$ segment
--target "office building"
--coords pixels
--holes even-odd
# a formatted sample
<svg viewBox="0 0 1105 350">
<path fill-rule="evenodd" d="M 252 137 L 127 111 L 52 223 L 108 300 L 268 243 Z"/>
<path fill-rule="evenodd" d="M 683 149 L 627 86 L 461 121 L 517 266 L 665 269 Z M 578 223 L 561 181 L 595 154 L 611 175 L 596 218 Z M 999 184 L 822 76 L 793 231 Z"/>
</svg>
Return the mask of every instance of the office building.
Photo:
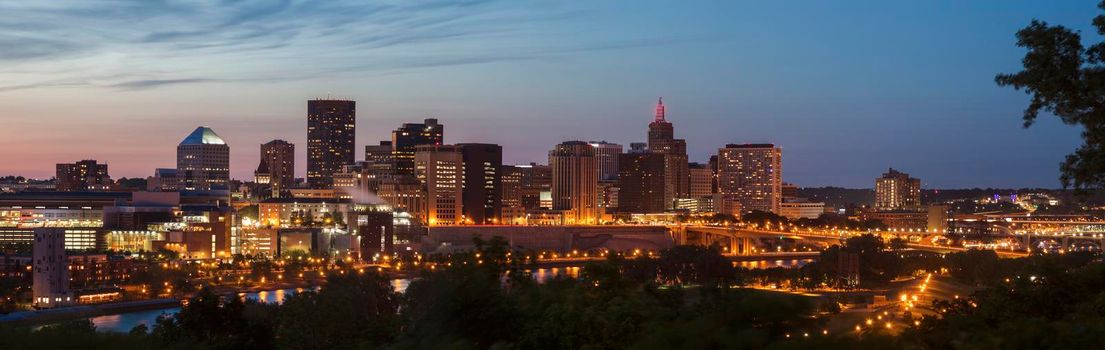
<svg viewBox="0 0 1105 350">
<path fill-rule="evenodd" d="M 355 160 L 355 141 L 356 107 L 355 101 L 347 100 L 325 100 L 318 99 L 308 101 L 307 108 L 308 127 L 307 132 L 307 179 L 308 185 L 314 188 L 330 188 L 333 183 L 332 175 L 340 170 L 343 165 L 353 164 Z"/>
<path fill-rule="evenodd" d="M 689 189 L 688 194 L 688 198 L 697 199 L 711 196 L 713 194 L 714 182 L 714 172 L 708 164 L 693 163 L 688 164 L 688 172 L 689 178 L 688 183 Z"/>
<path fill-rule="evenodd" d="M 464 166 L 462 203 L 462 212 L 467 222 L 478 224 L 497 224 L 501 220 L 502 212 L 502 147 L 496 144 L 472 143 L 456 144 L 461 152 Z"/>
<path fill-rule="evenodd" d="M 229 146 L 212 129 L 200 126 L 196 129 L 183 140 L 177 147 L 177 165 L 176 178 L 178 190 L 198 190 L 227 189 L 229 178 L 230 163 L 229 154 Z"/>
<path fill-rule="evenodd" d="M 623 153 L 623 147 L 619 144 L 603 141 L 595 142 L 589 142 L 594 149 L 596 168 L 598 172 L 599 181 L 610 181 L 617 180 L 619 159 L 618 156 Z"/>
<path fill-rule="evenodd" d="M 663 154 L 665 158 L 665 190 L 664 197 L 666 210 L 674 207 L 674 199 L 687 197 L 689 193 L 688 160 L 685 140 L 674 138 L 674 125 L 666 120 L 666 108 L 661 99 L 656 104 L 654 119 L 648 126 L 648 148 L 651 152 Z"/>
<path fill-rule="evenodd" d="M 821 202 L 791 201 L 786 201 L 782 203 L 781 202 L 779 215 L 792 220 L 803 219 L 815 219 L 825 213 L 825 203 Z"/>
<path fill-rule="evenodd" d="M 536 163 L 520 164 L 514 166 L 520 177 L 520 190 L 519 199 L 523 207 L 527 210 L 532 210 L 540 208 L 551 209 L 551 200 L 552 170 L 550 166 Z M 543 205 L 542 196 L 543 192 L 548 198 Z"/>
<path fill-rule="evenodd" d="M 667 209 L 665 199 L 665 155 L 659 153 L 643 152 L 631 152 L 619 155 L 619 189 L 618 193 L 619 211 L 630 213 L 662 213 Z"/>
<path fill-rule="evenodd" d="M 503 165 L 500 170 L 501 176 L 500 182 L 502 190 L 501 200 L 503 208 L 524 208 L 522 204 L 522 186 L 523 172 L 521 168 L 517 166 L 507 165 Z"/>
<path fill-rule="evenodd" d="M 756 210 L 775 213 L 779 213 L 780 204 L 782 203 L 781 150 L 772 144 L 729 144 L 719 150 L 718 159 L 718 171 L 719 193 L 733 196 L 740 202 L 741 210 L 747 212 Z"/>
<path fill-rule="evenodd" d="M 415 175 L 425 190 L 426 198 L 423 219 L 430 225 L 446 225 L 468 223 L 463 214 L 464 162 L 460 147 L 449 145 L 418 145 L 415 151 Z"/>
<path fill-rule="evenodd" d="M 96 160 L 82 160 L 75 163 L 58 163 L 56 166 L 56 191 L 100 191 L 111 189 L 112 182 L 108 174 L 108 164 L 98 164 Z"/>
<path fill-rule="evenodd" d="M 258 169 L 258 173 L 263 169 L 267 170 L 270 185 L 272 186 L 274 194 L 279 195 L 295 185 L 295 148 L 294 144 L 278 139 L 261 145 L 260 150 L 260 164 Z"/>
<path fill-rule="evenodd" d="M 444 145 L 444 125 L 439 123 L 437 119 L 431 118 L 427 118 L 421 123 L 405 123 L 399 128 L 393 131 L 391 145 L 393 149 L 393 160 L 395 164 L 395 174 L 399 176 L 410 176 L 414 175 L 414 158 L 417 146 L 422 145 Z"/>
<path fill-rule="evenodd" d="M 921 188 L 919 179 L 910 177 L 910 175 L 891 168 L 880 177 L 875 180 L 875 208 L 878 210 L 894 210 L 914 208 L 921 206 L 921 197 L 920 192 Z"/>
<path fill-rule="evenodd" d="M 550 166 L 552 170 L 552 176 L 551 197 L 553 210 L 563 211 L 563 221 L 568 224 L 597 224 L 603 213 L 599 204 L 597 172 L 595 166 L 594 148 L 588 143 L 580 141 L 568 141 L 558 145 L 549 154 Z"/>
</svg>

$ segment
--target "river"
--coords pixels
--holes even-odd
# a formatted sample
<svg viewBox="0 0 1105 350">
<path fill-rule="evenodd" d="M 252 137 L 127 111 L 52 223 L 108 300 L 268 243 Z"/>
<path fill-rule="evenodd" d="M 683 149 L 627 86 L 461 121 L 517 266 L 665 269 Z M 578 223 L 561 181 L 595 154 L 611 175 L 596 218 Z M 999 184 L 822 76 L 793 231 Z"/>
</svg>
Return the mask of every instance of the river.
<svg viewBox="0 0 1105 350">
<path fill-rule="evenodd" d="M 93 317 L 89 319 L 99 331 L 120 332 L 127 332 L 139 324 L 144 324 L 151 329 L 157 317 L 163 314 L 172 315 L 179 311 L 179 307 L 139 311 Z M 296 288 L 246 293 L 239 293 L 240 296 L 250 300 L 256 300 L 268 303 L 281 303 L 288 297 L 304 290 L 303 288 Z M 533 277 L 537 282 L 542 283 L 557 276 L 578 277 L 580 267 L 562 267 L 560 268 L 541 268 L 533 271 Z M 741 262 L 735 265 L 747 268 L 800 267 L 809 260 L 776 260 L 774 261 L 763 261 Z M 410 282 L 410 279 L 396 279 L 391 281 L 392 286 L 398 293 L 404 293 Z"/>
</svg>

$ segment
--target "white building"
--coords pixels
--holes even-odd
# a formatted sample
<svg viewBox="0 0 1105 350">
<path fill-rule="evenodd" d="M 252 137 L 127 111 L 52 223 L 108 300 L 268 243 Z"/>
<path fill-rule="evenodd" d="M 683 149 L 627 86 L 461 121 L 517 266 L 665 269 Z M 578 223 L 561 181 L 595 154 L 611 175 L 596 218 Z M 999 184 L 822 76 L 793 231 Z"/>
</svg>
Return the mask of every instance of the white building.
<svg viewBox="0 0 1105 350">
<path fill-rule="evenodd" d="M 65 251 L 65 242 L 66 230 L 61 228 L 36 228 L 34 232 L 33 255 L 33 305 L 38 308 L 50 308 L 73 304 L 73 298 L 69 289 L 69 283 L 68 262 Z"/>
<path fill-rule="evenodd" d="M 779 215 L 794 220 L 802 218 L 811 219 L 815 219 L 824 213 L 825 207 L 825 203 L 821 202 L 785 202 L 780 204 L 780 210 Z"/>
</svg>

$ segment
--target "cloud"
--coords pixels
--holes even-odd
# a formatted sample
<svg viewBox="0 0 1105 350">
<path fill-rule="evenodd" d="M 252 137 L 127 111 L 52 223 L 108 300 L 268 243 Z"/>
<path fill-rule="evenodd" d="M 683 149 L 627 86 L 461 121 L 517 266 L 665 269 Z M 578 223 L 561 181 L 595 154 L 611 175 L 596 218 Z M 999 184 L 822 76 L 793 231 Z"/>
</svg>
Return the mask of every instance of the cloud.
<svg viewBox="0 0 1105 350">
<path fill-rule="evenodd" d="M 133 90 L 197 83 L 290 80 L 323 78 L 340 74 L 389 75 L 411 69 L 540 59 L 562 55 L 666 44 L 671 42 L 646 38 L 612 41 L 587 37 L 551 38 L 545 33 L 534 29 L 538 24 L 569 21 L 580 16 L 580 10 L 567 11 L 541 3 L 522 6 L 506 0 L 428 1 L 317 1 L 295 0 L 267 1 L 208 1 L 190 2 L 131 0 L 104 1 L 92 0 L 74 4 L 56 4 L 49 1 L 0 4 L 0 62 L 14 63 L 0 67 L 10 86 L 0 86 L 0 91 L 56 87 L 59 78 L 71 86 L 85 85 Z"/>
<path fill-rule="evenodd" d="M 196 78 L 188 78 L 186 79 L 157 79 L 135 80 L 112 84 L 109 86 L 113 87 L 130 90 L 146 89 L 170 85 L 175 85 L 199 83 L 214 82 L 219 81 L 218 79 Z"/>
<path fill-rule="evenodd" d="M 0 60 L 14 61 L 38 59 L 69 54 L 79 51 L 85 47 L 77 43 L 68 41 L 22 36 L 16 36 L 0 34 Z"/>
</svg>

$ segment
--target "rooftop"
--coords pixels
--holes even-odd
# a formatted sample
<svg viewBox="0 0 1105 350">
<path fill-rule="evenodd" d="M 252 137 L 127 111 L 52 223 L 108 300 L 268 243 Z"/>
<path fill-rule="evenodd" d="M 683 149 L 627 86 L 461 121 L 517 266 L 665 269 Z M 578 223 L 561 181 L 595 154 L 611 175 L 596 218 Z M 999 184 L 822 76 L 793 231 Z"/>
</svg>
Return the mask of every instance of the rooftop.
<svg viewBox="0 0 1105 350">
<path fill-rule="evenodd" d="M 226 145 L 225 141 L 222 139 L 210 128 L 201 126 L 196 129 L 181 142 L 180 145 L 198 145 L 205 144 Z"/>
</svg>

